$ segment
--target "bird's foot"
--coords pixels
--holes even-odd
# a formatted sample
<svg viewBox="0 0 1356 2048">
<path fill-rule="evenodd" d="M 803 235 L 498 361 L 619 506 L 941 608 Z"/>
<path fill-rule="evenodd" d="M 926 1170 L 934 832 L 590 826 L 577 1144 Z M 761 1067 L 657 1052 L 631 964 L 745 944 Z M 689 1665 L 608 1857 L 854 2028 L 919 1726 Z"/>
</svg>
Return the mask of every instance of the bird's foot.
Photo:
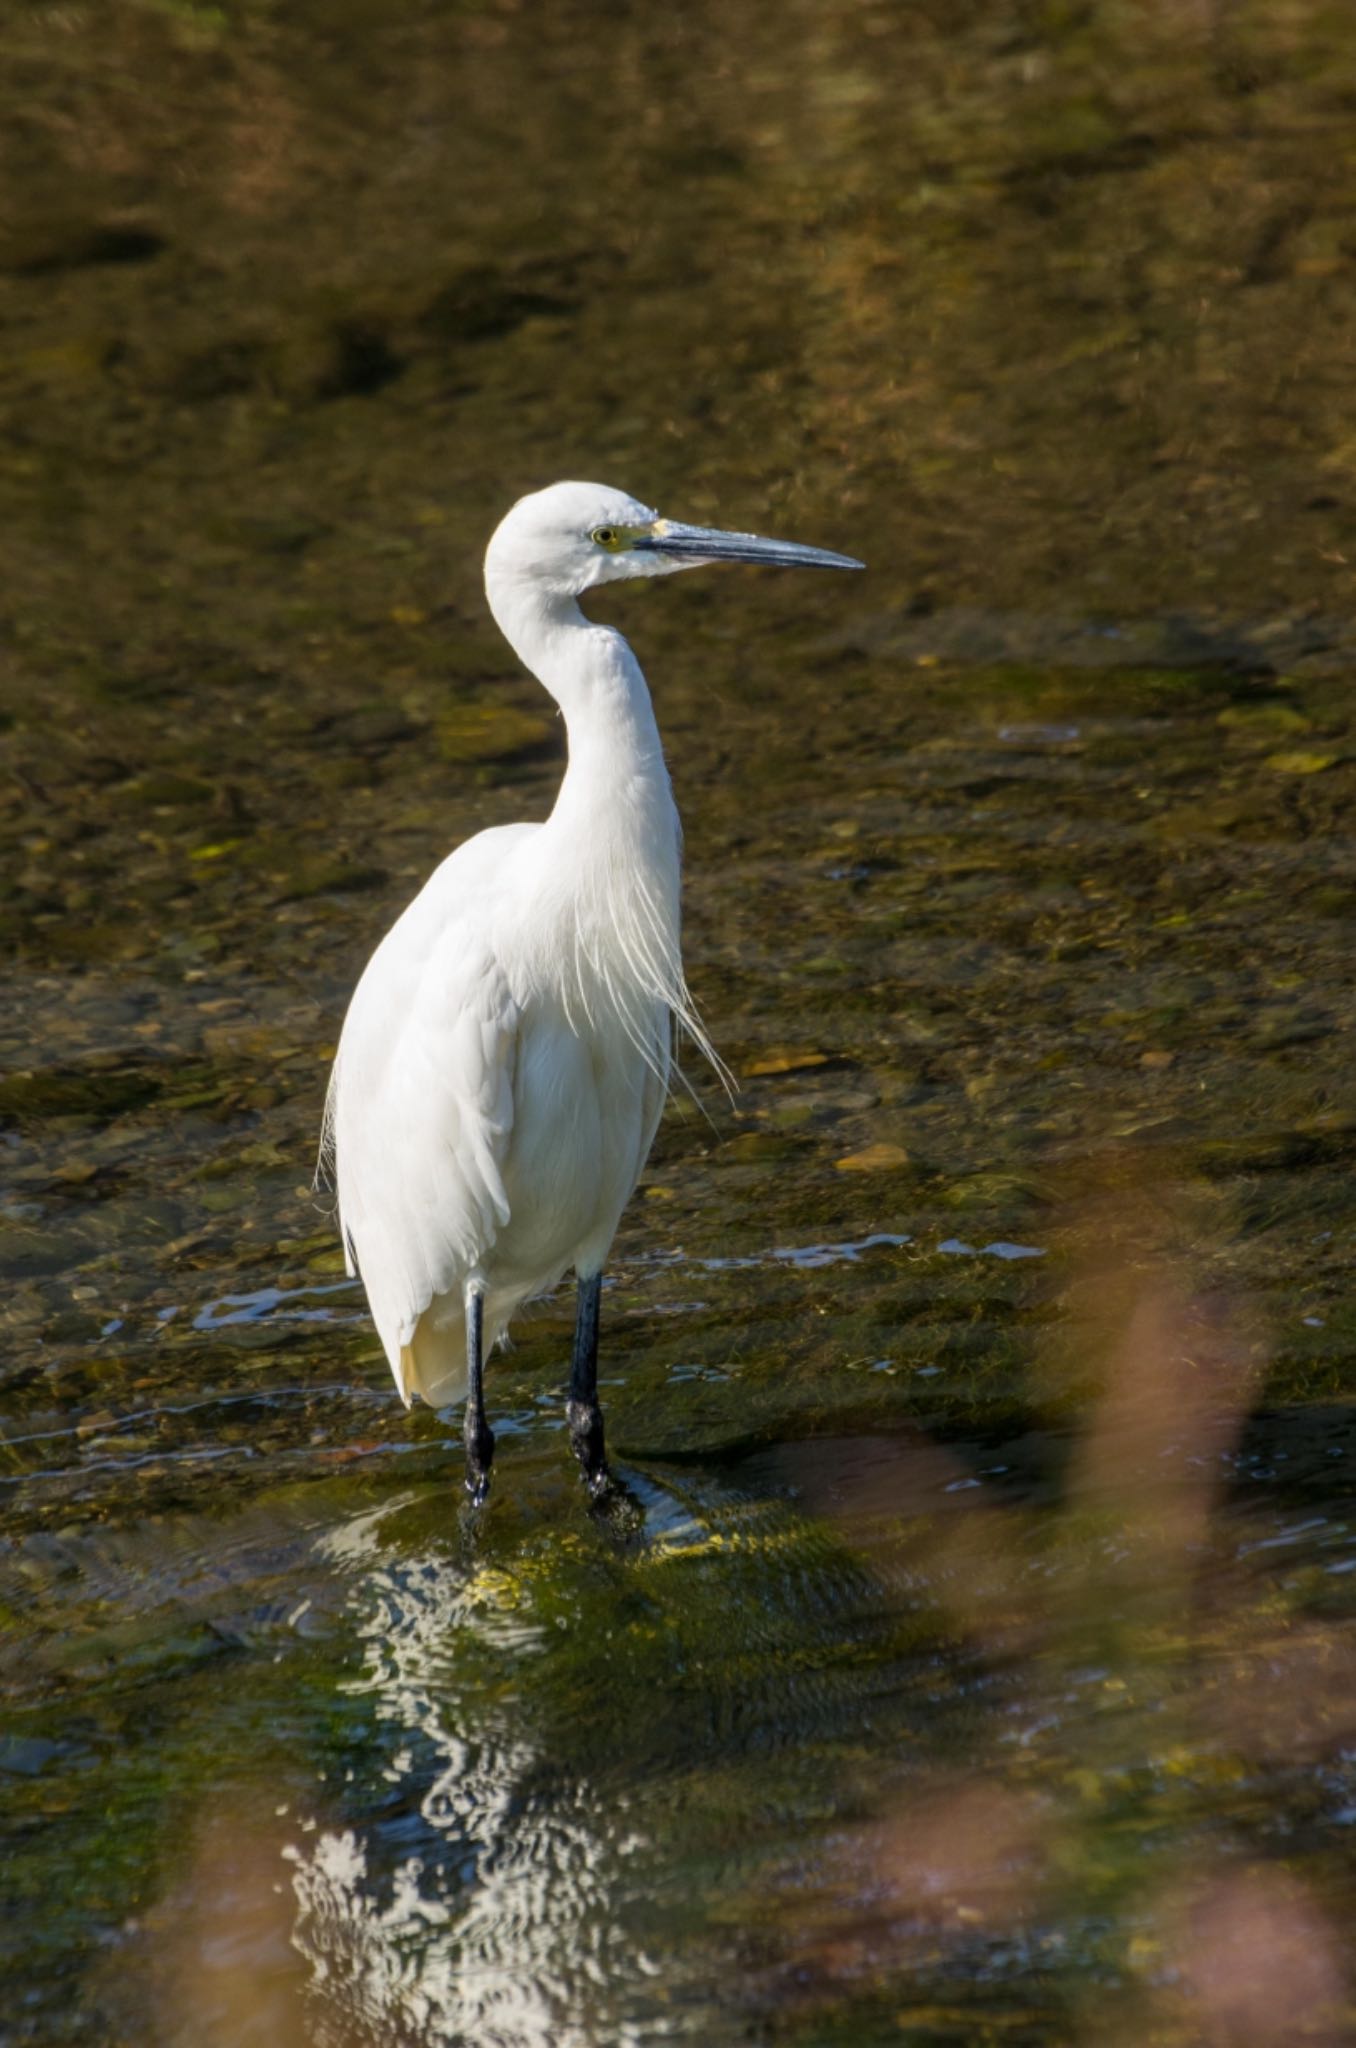
<svg viewBox="0 0 1356 2048">
<path fill-rule="evenodd" d="M 603 1412 L 597 1402 L 570 1400 L 566 1405 L 571 1445 L 592 1501 L 597 1502 L 607 1494 L 612 1484 L 605 1457 Z"/>
<path fill-rule="evenodd" d="M 478 1508 L 484 1504 L 490 1489 L 490 1470 L 493 1459 L 495 1440 L 493 1433 L 482 1417 L 478 1424 L 468 1418 L 464 1434 L 466 1458 L 465 1469 L 465 1486 L 472 1506 Z"/>
<path fill-rule="evenodd" d="M 603 1489 L 590 1497 L 587 1511 L 591 1520 L 621 1546 L 630 1548 L 642 1534 L 645 1527 L 645 1512 L 642 1502 L 627 1483 L 609 1470 L 605 1472 Z"/>
</svg>

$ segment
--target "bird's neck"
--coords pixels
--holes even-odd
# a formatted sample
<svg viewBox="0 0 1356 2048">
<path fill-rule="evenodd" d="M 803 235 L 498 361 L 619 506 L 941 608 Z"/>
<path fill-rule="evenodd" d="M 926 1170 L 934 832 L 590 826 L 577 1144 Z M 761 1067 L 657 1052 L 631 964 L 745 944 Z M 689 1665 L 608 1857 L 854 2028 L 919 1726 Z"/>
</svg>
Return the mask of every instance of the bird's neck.
<svg viewBox="0 0 1356 2048">
<path fill-rule="evenodd" d="M 552 877 L 548 896 L 555 933 L 572 935 L 561 956 L 588 1012 L 597 995 L 589 987 L 607 961 L 606 988 L 626 1013 L 661 1000 L 698 1031 L 682 975 L 680 893 L 681 833 L 648 689 L 635 655 L 618 632 L 589 622 L 572 599 L 549 599 L 533 588 L 488 577 L 487 588 L 495 618 L 515 651 L 559 703 L 567 726 L 569 759 L 554 808 L 541 833 Z"/>
<path fill-rule="evenodd" d="M 631 648 L 618 632 L 587 620 L 574 599 L 548 596 L 529 580 L 490 576 L 486 587 L 493 615 L 511 646 L 560 706 L 567 727 L 569 760 L 553 817 L 590 815 L 595 836 L 607 825 L 606 810 L 617 825 L 654 809 L 667 818 L 673 804 L 659 734 L 646 681 Z"/>
<path fill-rule="evenodd" d="M 681 832 L 649 693 L 640 665 L 620 633 L 588 622 L 573 599 L 547 599 L 530 583 L 497 574 L 491 565 L 485 582 L 493 614 L 510 645 L 561 706 L 567 727 L 570 757 L 554 809 L 541 832 L 551 879 L 544 896 L 568 1014 L 598 1015 L 600 1002 L 612 1009 L 625 1033 L 661 1078 L 668 1070 L 667 1037 L 655 1045 L 655 1005 L 662 1006 L 722 1072 L 687 989 L 681 960 Z"/>
</svg>

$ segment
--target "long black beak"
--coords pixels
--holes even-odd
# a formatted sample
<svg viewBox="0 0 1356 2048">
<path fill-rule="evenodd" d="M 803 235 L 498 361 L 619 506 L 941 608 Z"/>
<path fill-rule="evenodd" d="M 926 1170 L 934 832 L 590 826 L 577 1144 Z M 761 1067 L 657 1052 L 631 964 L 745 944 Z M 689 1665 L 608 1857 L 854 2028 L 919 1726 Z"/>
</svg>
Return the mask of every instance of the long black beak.
<svg viewBox="0 0 1356 2048">
<path fill-rule="evenodd" d="M 733 562 L 777 566 L 860 570 L 866 566 L 857 559 L 821 549 L 744 533 L 722 531 L 659 519 L 652 530 L 631 540 L 632 549 L 688 562 Z"/>
</svg>

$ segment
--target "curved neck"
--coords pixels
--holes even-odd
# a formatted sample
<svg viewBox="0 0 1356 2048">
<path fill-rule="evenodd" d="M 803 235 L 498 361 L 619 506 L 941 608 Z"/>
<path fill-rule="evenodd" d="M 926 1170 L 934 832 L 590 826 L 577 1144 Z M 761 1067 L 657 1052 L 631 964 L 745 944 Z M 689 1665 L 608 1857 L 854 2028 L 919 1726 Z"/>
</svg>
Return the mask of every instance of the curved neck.
<svg viewBox="0 0 1356 2048">
<path fill-rule="evenodd" d="M 496 573 L 487 570 L 486 588 L 491 610 L 509 645 L 560 706 L 567 728 L 569 761 L 558 804 L 621 789 L 639 779 L 668 786 L 660 738 L 645 677 L 629 645 L 616 630 L 589 622 L 573 597 L 546 593 L 534 579 Z"/>
<path fill-rule="evenodd" d="M 562 947 L 585 1016 L 600 998 L 620 1007 L 626 1034 L 637 1045 L 653 1047 L 653 1004 L 662 1002 L 705 1042 L 685 988 L 681 959 L 680 861 L 681 833 L 647 685 L 637 660 L 621 634 L 586 620 L 573 597 L 545 594 L 535 579 L 515 577 L 487 566 L 486 587 L 493 615 L 513 649 L 560 705 L 568 732 L 568 763 L 551 815 L 541 829 L 549 851 L 548 909 L 557 952 Z"/>
</svg>

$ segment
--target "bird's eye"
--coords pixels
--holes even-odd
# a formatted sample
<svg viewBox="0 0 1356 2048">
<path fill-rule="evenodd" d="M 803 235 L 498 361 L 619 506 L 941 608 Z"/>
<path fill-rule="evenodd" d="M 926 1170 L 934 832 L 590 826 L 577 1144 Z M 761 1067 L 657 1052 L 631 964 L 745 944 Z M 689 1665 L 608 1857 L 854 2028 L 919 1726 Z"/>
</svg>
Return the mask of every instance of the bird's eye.
<svg viewBox="0 0 1356 2048">
<path fill-rule="evenodd" d="M 591 538 L 595 544 L 608 549 L 614 549 L 619 548 L 621 537 L 615 526 L 603 525 L 592 530 Z"/>
</svg>

